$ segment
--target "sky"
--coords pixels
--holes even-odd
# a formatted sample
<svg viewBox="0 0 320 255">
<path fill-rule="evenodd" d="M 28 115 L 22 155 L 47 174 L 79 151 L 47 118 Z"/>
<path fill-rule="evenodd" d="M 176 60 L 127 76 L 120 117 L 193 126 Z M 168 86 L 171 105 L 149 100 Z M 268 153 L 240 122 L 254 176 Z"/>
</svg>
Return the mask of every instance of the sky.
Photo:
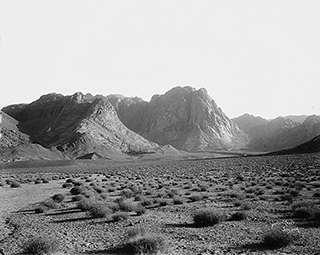
<svg viewBox="0 0 320 255">
<path fill-rule="evenodd" d="M 0 0 L 0 107 L 18 103 L 29 103 L 37 99 L 42 95 L 54 92 L 69 95 L 79 91 L 86 93 L 107 95 L 112 94 L 121 94 L 127 96 L 138 96 L 149 102 L 153 94 L 163 94 L 175 86 L 191 86 L 197 89 L 204 87 L 228 117 L 232 118 L 247 113 L 266 118 L 289 115 L 320 114 L 320 1 L 316 0 L 232 0 L 152 0 L 87 0 Z"/>
</svg>

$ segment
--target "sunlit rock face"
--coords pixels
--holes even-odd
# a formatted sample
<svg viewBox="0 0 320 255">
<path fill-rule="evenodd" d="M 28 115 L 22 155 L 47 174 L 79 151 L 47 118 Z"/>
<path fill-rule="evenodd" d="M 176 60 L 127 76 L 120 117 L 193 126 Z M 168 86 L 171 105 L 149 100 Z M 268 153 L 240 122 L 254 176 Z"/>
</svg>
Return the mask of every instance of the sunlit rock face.
<svg viewBox="0 0 320 255">
<path fill-rule="evenodd" d="M 162 145 L 169 144 L 178 149 L 189 151 L 220 150 L 229 149 L 238 149 L 243 148 L 247 145 L 249 140 L 245 133 L 242 131 L 227 117 L 203 88 L 198 90 L 191 87 L 175 87 L 163 95 L 154 95 L 149 103 L 137 98 L 125 98 L 120 96 L 112 95 L 110 101 L 113 104 L 120 118 L 127 127 L 140 134 L 147 139 Z"/>
</svg>

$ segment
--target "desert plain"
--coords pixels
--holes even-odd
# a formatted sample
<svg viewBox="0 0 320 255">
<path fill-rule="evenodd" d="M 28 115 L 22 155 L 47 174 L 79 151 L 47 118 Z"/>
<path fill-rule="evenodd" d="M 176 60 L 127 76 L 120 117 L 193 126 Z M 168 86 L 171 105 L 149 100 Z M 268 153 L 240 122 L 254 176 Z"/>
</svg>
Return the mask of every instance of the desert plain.
<svg viewBox="0 0 320 255">
<path fill-rule="evenodd" d="M 23 164 L 2 164 L 0 172 L 0 213 L 1 219 L 0 248 L 3 254 L 31 254 L 30 245 L 36 240 L 48 241 L 47 254 L 219 254 L 320 254 L 320 248 L 320 153 L 272 156 L 232 157 L 186 160 L 142 160 L 130 161 L 82 160 L 33 163 Z"/>
</svg>

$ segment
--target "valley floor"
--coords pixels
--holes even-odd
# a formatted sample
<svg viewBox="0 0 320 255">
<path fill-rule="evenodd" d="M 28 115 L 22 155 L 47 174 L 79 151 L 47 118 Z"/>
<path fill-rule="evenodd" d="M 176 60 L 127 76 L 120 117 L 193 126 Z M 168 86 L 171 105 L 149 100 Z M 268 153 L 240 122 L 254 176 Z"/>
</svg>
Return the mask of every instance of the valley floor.
<svg viewBox="0 0 320 255">
<path fill-rule="evenodd" d="M 58 252 L 62 254 L 120 254 L 121 250 L 116 249 L 126 242 L 125 236 L 129 229 L 142 228 L 151 235 L 158 235 L 165 239 L 165 246 L 161 254 L 299 254 L 320 254 L 320 228 L 319 219 L 311 216 L 298 217 L 297 210 L 303 208 L 312 211 L 320 210 L 320 154 L 307 154 L 302 155 L 229 158 L 191 161 L 135 162 L 96 164 L 86 164 L 76 166 L 10 169 L 0 170 L 1 179 L 0 194 L 2 229 L 0 247 L 5 255 L 12 254 L 21 254 L 30 240 L 42 236 L 56 241 L 59 245 Z M 268 232 L 276 229 L 294 234 L 287 244 L 280 247 L 271 247 L 263 243 L 263 238 Z M 204 208 L 213 211 L 224 216 L 219 223 L 212 226 L 199 226 L 194 223 L 194 215 Z M 110 210 L 102 217 L 98 217 L 79 206 L 79 201 L 85 201 L 95 205 L 102 205 Z M 56 194 L 63 194 L 63 201 L 54 201 L 49 198 Z M 231 216 L 237 213 L 243 215 L 245 219 L 237 220 Z M 13 181 L 20 183 L 21 187 L 10 188 Z M 119 221 L 115 220 L 115 215 L 126 215 Z M 140 214 L 137 207 L 147 209 Z M 79 187 L 79 194 L 74 193 L 75 187 Z"/>
</svg>

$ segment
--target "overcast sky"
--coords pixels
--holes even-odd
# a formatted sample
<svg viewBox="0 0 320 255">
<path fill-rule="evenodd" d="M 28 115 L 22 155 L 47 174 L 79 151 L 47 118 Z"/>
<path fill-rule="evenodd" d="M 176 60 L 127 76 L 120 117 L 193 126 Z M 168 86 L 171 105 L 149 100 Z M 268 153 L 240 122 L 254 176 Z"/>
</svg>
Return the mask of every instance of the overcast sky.
<svg viewBox="0 0 320 255">
<path fill-rule="evenodd" d="M 162 94 L 173 87 L 189 85 L 198 89 L 202 87 L 206 88 L 209 94 L 229 117 L 235 117 L 247 113 L 268 118 L 292 114 L 320 114 L 320 1 L 245 0 L 221 1 L 155 0 L 108 0 L 101 1 L 63 0 L 59 1 L 33 0 L 22 1 L 0 0 L 0 106 L 16 103 L 28 103 L 37 99 L 43 94 L 54 92 L 70 95 L 78 91 L 105 95 L 117 93 L 127 96 L 138 96 L 148 101 L 153 94 Z"/>
</svg>

